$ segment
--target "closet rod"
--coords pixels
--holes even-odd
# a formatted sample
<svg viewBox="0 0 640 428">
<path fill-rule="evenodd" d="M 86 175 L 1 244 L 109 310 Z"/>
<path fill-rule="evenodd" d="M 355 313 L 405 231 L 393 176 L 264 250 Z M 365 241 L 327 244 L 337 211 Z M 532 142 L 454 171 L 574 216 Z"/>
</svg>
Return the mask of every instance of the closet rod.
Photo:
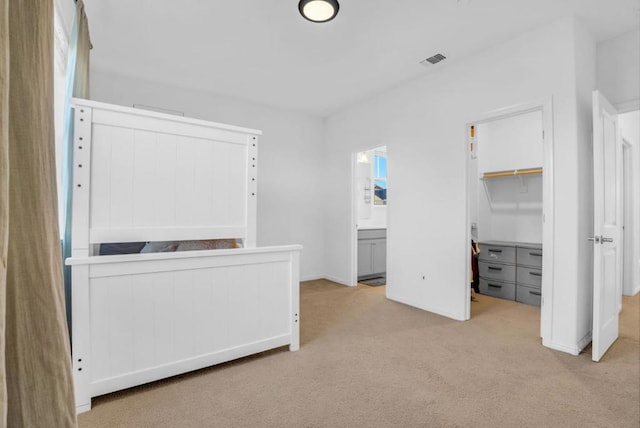
<svg viewBox="0 0 640 428">
<path fill-rule="evenodd" d="M 543 174 L 543 168 L 529 168 L 531 169 L 512 170 L 493 172 L 484 173 L 482 179 L 490 178 L 504 177 L 515 176 L 529 175 L 536 174 Z"/>
</svg>

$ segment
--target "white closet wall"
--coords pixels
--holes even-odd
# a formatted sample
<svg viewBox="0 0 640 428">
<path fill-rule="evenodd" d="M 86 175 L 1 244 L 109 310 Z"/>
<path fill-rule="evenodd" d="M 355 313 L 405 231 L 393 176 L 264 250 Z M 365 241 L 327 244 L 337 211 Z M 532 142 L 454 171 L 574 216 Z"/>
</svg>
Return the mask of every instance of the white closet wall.
<svg viewBox="0 0 640 428">
<path fill-rule="evenodd" d="M 478 159 L 477 157 L 471 157 L 469 163 L 469 208 L 472 239 L 475 240 L 479 240 L 478 232 L 479 218 L 479 199 L 482 183 L 479 178 Z"/>
<path fill-rule="evenodd" d="M 471 221 L 477 217 L 479 241 L 490 241 L 488 240 L 542 243 L 542 175 L 532 175 L 482 179 L 483 173 L 511 170 L 517 170 L 542 167 L 543 161 L 542 130 L 542 116 L 540 111 L 532 112 L 484 123 L 477 126 L 478 159 L 471 162 L 472 174 L 476 171 L 478 199 L 476 216 L 472 210 Z M 473 210 L 475 205 L 472 200 L 470 206 Z"/>
<path fill-rule="evenodd" d="M 542 111 L 534 111 L 493 121 L 478 125 L 478 148 L 479 173 L 498 171 L 541 167 L 543 163 L 542 138 Z"/>
</svg>

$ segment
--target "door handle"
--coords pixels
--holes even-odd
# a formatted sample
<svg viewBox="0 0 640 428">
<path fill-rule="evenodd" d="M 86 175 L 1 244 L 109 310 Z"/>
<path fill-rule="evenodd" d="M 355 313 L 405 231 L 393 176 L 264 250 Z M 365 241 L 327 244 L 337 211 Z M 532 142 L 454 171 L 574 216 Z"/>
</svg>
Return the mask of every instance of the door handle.
<svg viewBox="0 0 640 428">
<path fill-rule="evenodd" d="M 601 243 L 603 243 L 607 242 L 611 243 L 613 242 L 613 238 L 609 238 L 601 237 Z"/>
<path fill-rule="evenodd" d="M 600 239 L 601 237 L 597 235 L 592 237 L 587 238 L 587 240 L 595 242 L 596 244 L 599 243 L 600 243 Z"/>
</svg>

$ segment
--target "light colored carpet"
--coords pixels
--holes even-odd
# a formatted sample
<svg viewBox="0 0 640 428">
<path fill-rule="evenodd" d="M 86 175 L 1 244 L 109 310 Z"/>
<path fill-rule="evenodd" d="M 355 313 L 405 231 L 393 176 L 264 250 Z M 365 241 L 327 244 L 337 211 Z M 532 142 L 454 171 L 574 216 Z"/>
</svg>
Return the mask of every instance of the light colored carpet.
<svg viewBox="0 0 640 428">
<path fill-rule="evenodd" d="M 381 277 L 377 277 L 363 280 L 360 280 L 359 283 L 369 286 L 381 286 L 386 285 L 386 277 L 382 276 Z"/>
<path fill-rule="evenodd" d="M 504 427 L 638 427 L 640 423 L 640 331 L 639 309 L 640 295 L 624 299 L 619 338 L 600 363 L 590 362 L 590 348 L 577 357 L 544 348 L 539 341 L 539 310 L 533 307 L 480 295 L 472 305 L 472 320 L 458 322 L 387 300 L 384 295 L 385 287 L 344 287 L 323 280 L 301 284 L 302 345 L 300 351 L 292 353 L 284 348 L 163 381 L 94 399 L 94 410 L 79 416 L 79 427 Z"/>
</svg>

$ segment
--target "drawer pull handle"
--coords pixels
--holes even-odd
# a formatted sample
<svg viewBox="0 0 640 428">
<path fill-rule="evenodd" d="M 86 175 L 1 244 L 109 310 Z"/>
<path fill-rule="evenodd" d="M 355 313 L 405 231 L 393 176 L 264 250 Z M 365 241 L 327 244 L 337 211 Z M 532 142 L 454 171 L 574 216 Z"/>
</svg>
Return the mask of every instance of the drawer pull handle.
<svg viewBox="0 0 640 428">
<path fill-rule="evenodd" d="M 536 276 L 541 277 L 542 275 L 542 274 L 538 272 L 534 272 L 531 271 L 528 273 L 532 276 Z"/>
<path fill-rule="evenodd" d="M 529 255 L 532 256 L 542 257 L 542 253 L 537 253 L 529 252 Z"/>
<path fill-rule="evenodd" d="M 502 271 L 502 268 L 498 267 L 488 266 L 488 270 L 501 271 Z"/>
<path fill-rule="evenodd" d="M 502 288 L 502 286 L 501 285 L 489 284 L 488 285 L 489 287 L 494 288 Z"/>
<path fill-rule="evenodd" d="M 528 292 L 532 295 L 541 296 L 541 292 L 531 291 Z"/>
<path fill-rule="evenodd" d="M 490 249 L 487 251 L 491 252 L 496 253 L 502 253 L 502 250 L 500 249 Z"/>
</svg>

